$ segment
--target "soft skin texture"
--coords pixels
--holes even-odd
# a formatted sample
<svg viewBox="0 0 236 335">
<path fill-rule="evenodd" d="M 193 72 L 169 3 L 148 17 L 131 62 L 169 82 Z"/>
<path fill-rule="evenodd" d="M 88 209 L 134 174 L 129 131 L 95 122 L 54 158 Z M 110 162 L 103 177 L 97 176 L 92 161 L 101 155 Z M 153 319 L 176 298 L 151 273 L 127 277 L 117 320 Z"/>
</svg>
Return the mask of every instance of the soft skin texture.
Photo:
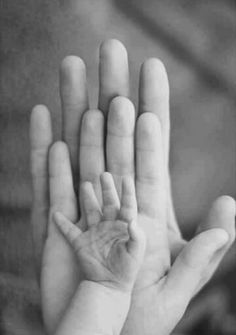
<svg viewBox="0 0 236 335">
<path fill-rule="evenodd" d="M 105 335 L 119 335 L 128 312 L 130 304 L 131 296 L 130 292 L 120 291 L 116 289 L 91 281 L 82 281 L 79 285 L 72 300 L 63 317 L 55 334 L 56 335 Z"/>
<path fill-rule="evenodd" d="M 106 172 L 101 175 L 102 201 L 102 208 L 99 204 L 91 183 L 85 181 L 81 186 L 81 199 L 82 215 L 88 229 L 83 231 L 79 228 L 80 223 L 74 224 L 66 218 L 60 213 L 54 213 L 54 220 L 75 254 L 78 261 L 78 266 L 82 271 L 84 279 L 117 290 L 131 292 L 139 269 L 142 263 L 145 249 L 145 237 L 143 231 L 137 225 L 137 208 L 134 184 L 132 178 L 123 178 L 121 200 L 119 200 L 112 176 L 112 175 Z"/>
<path fill-rule="evenodd" d="M 169 145 L 169 92 L 167 76 L 163 64 L 157 59 L 146 60 L 140 71 L 140 79 L 138 121 L 136 126 L 135 147 L 132 145 L 134 136 L 135 116 L 132 104 L 125 98 L 115 98 L 111 104 L 106 126 L 106 143 L 104 143 L 104 122 L 103 115 L 107 115 L 109 102 L 117 95 L 128 96 L 129 81 L 126 50 L 119 41 L 110 40 L 103 43 L 100 55 L 100 86 L 99 105 L 102 111 L 95 110 L 87 112 L 80 128 L 81 115 L 85 112 L 87 104 L 86 85 L 84 72 L 86 68 L 78 57 L 66 57 L 67 67 L 61 67 L 61 92 L 72 92 L 68 95 L 62 95 L 63 127 L 63 137 L 69 145 L 70 157 L 73 163 L 74 189 L 78 189 L 78 177 L 80 169 L 80 180 L 92 182 L 100 201 L 99 175 L 106 169 L 113 174 L 117 189 L 121 189 L 120 182 L 122 176 L 129 175 L 135 177 L 137 191 L 138 207 L 145 218 L 151 216 L 145 229 L 147 244 L 145 260 L 133 293 L 131 307 L 123 332 L 125 334 L 143 334 L 144 328 L 149 334 L 156 333 L 156 329 L 162 329 L 160 322 L 167 321 L 168 325 L 163 325 L 163 331 L 173 328 L 185 310 L 191 294 L 176 288 L 170 302 L 167 296 L 162 294 L 163 299 L 160 305 L 159 288 L 164 286 L 160 283 L 166 281 L 165 273 L 170 270 L 170 266 L 176 260 L 172 270 L 185 264 L 186 273 L 192 272 L 191 260 L 186 261 L 185 254 L 198 258 L 197 243 L 187 244 L 182 238 L 175 217 L 171 197 L 168 167 Z M 34 201 L 32 216 L 36 261 L 40 265 L 42 252 L 44 253 L 41 277 L 41 288 L 46 298 L 43 302 L 44 323 L 48 332 L 53 333 L 73 296 L 80 278 L 76 265 L 76 260 L 69 247 L 55 229 L 51 219 L 47 222 L 47 212 L 60 211 L 69 219 L 75 223 L 78 218 L 77 201 L 73 189 L 73 181 L 70 175 L 69 156 L 64 144 L 58 143 L 51 148 L 49 160 L 49 173 L 47 167 L 49 148 L 52 142 L 52 134 L 50 122 L 50 115 L 46 107 L 38 106 L 33 109 L 31 123 L 32 165 Z M 204 269 L 197 265 L 196 270 L 199 274 L 199 282 L 195 283 L 195 294 L 212 274 L 233 242 L 235 233 L 234 227 L 235 201 L 229 197 L 221 197 L 213 205 L 207 217 L 200 225 L 202 233 L 213 228 L 220 228 L 227 232 L 229 238 L 225 246 L 215 238 L 215 234 L 226 241 L 224 232 L 215 230 L 207 237 L 214 238 L 215 243 L 208 255 L 221 248 L 208 264 L 203 263 Z M 169 321 L 163 317 L 163 312 L 175 302 L 182 308 L 173 308 L 173 318 Z M 151 208 L 148 207 L 145 195 L 150 196 L 150 188 L 155 193 L 151 198 Z M 194 248 L 192 253 L 180 252 L 186 248 Z M 80 150 L 78 140 L 81 128 Z M 136 152 L 136 167 L 134 163 L 134 152 Z M 153 247 L 153 257 L 148 256 Z M 184 275 L 183 270 L 171 273 L 180 273 Z M 50 179 L 50 201 L 48 196 Z M 182 281 L 176 278 L 176 284 Z M 205 238 L 198 243 L 205 243 Z M 153 131 L 149 131 L 148 123 Z M 137 157 L 146 157 L 144 160 Z M 162 157 L 163 163 L 159 164 Z M 151 160 L 147 159 L 151 155 Z M 63 81 L 64 76 L 67 80 Z"/>
<path fill-rule="evenodd" d="M 103 173 L 101 177 L 101 183 L 103 204 L 101 208 L 96 197 L 92 184 L 88 182 L 83 183 L 81 187 L 81 203 L 83 218 L 88 228 L 83 232 L 79 227 L 79 223 L 74 224 L 58 212 L 53 215 L 54 221 L 74 252 L 78 262 L 78 267 L 82 270 L 84 279 L 80 283 L 72 300 L 55 334 L 95 334 L 119 334 L 123 326 L 129 310 L 132 290 L 137 274 L 143 260 L 145 248 L 145 239 L 143 231 L 137 225 L 137 207 L 133 180 L 129 178 L 122 179 L 122 193 L 120 202 L 117 194 L 112 176 L 108 173 Z"/>
</svg>

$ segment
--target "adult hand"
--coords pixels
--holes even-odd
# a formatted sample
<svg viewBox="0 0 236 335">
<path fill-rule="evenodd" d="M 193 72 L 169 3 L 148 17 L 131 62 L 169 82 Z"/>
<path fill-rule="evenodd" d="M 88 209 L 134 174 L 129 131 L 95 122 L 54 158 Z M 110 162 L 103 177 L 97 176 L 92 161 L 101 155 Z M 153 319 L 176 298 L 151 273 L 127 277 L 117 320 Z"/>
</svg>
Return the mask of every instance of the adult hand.
<svg viewBox="0 0 236 335">
<path fill-rule="evenodd" d="M 68 57 L 62 65 L 60 82 L 63 112 L 63 136 L 69 147 L 69 153 L 63 143 L 55 143 L 50 152 L 50 197 L 51 211 L 59 210 L 71 220 L 75 222 L 77 218 L 77 198 L 73 191 L 73 182 L 70 176 L 69 155 L 72 163 L 75 189 L 79 173 L 78 165 L 80 165 L 80 179 L 92 181 L 99 198 L 100 194 L 98 179 L 105 166 L 103 142 L 103 114 L 98 111 L 89 111 L 83 121 L 81 132 L 80 152 L 78 149 L 78 142 L 81 116 L 88 107 L 86 87 L 85 68 L 81 60 L 75 57 Z M 47 229 L 47 219 L 49 208 L 47 160 L 49 147 L 52 141 L 51 129 L 49 113 L 46 108 L 41 106 L 34 109 L 31 122 L 32 164 L 34 195 L 34 204 L 32 214 L 32 219 L 37 260 L 39 265 L 43 248 L 44 258 L 42 270 L 42 286 L 45 324 L 48 331 L 52 333 L 75 291 L 79 278 L 73 254 L 49 219 L 49 229 Z M 135 121 L 135 115 L 133 106 L 127 99 L 117 98 L 112 102 L 108 119 L 106 149 L 106 169 L 113 174 L 118 189 L 120 189 L 121 177 L 125 175 L 142 176 L 138 191 L 141 196 L 150 188 L 150 182 L 158 169 L 158 156 L 155 148 L 156 134 L 150 132 L 149 126 L 143 131 L 137 131 L 137 152 L 140 158 L 138 168 L 135 174 L 133 144 Z M 143 64 L 140 75 L 139 114 L 149 112 L 157 115 L 160 121 L 163 144 L 162 150 L 165 158 L 165 166 L 164 170 L 167 200 L 158 200 L 157 209 L 163 216 L 163 221 L 167 214 L 169 245 L 173 261 L 186 243 L 182 238 L 176 222 L 171 199 L 168 166 L 169 140 L 169 95 L 168 82 L 165 70 L 161 62 L 155 59 L 150 59 Z M 100 50 L 100 72 L 99 107 L 106 116 L 110 100 L 117 95 L 127 96 L 129 87 L 127 54 L 123 46 L 117 41 L 112 40 L 104 43 Z M 137 331 L 144 332 L 137 321 L 144 320 L 141 324 L 146 324 L 145 320 L 151 316 L 152 324 L 157 326 L 158 314 L 157 298 L 151 289 L 147 291 L 147 284 L 155 290 L 154 284 L 160 274 L 169 268 L 165 265 L 162 272 L 155 270 L 156 262 L 151 261 L 142 273 L 128 319 L 123 332 L 133 333 Z M 219 200 L 210 215 L 214 219 L 207 219 L 201 229 L 205 230 L 215 226 L 227 230 L 232 242 L 234 233 L 232 226 L 232 220 L 222 220 L 219 216 L 219 207 L 223 209 L 223 215 L 232 218 L 232 212 L 233 200 L 226 198 Z M 214 263 L 209 268 L 208 280 L 231 243 L 231 241 L 217 256 Z M 144 298 L 150 308 L 150 312 L 145 307 L 145 315 L 141 314 L 144 309 L 138 308 L 140 300 Z M 145 232 L 151 236 L 155 227 L 151 227 Z M 157 157 L 156 161 L 152 159 L 152 165 L 148 164 L 150 157 Z M 159 328 L 150 326 L 153 331 Z M 156 252 L 159 244 L 156 243 Z"/>
<path fill-rule="evenodd" d="M 84 119 L 82 128 L 83 140 L 79 149 L 79 143 L 82 115 L 89 107 L 86 78 L 86 71 L 84 63 L 80 58 L 73 56 L 66 57 L 62 63 L 60 74 L 60 87 L 62 106 L 62 138 L 67 144 L 69 148 L 69 153 L 63 143 L 56 144 L 52 147 L 49 162 L 50 167 L 48 170 L 48 153 L 53 141 L 50 113 L 45 106 L 36 106 L 32 111 L 30 128 L 33 189 L 32 221 L 33 237 L 38 275 L 41 267 L 41 286 L 44 322 L 47 331 L 52 334 L 58 323 L 77 287 L 79 276 L 73 253 L 53 224 L 52 220 L 48 217 L 52 211 L 56 210 L 60 211 L 75 223 L 78 215 L 77 208 L 77 198 L 66 191 L 72 189 L 67 186 L 73 183 L 77 191 L 80 180 L 88 180 L 92 182 L 99 196 L 98 178 L 104 169 L 103 142 L 103 117 L 107 111 L 110 100 L 117 95 L 127 96 L 129 92 L 128 60 L 126 50 L 120 42 L 115 40 L 109 40 L 101 45 L 100 52 L 99 75 L 99 108 L 104 112 L 93 111 Z M 69 155 L 72 165 L 74 180 L 72 181 L 68 176 L 69 165 L 68 160 Z M 49 184 L 52 191 L 49 196 Z"/>
<path fill-rule="evenodd" d="M 168 167 L 170 123 L 169 118 L 169 90 L 167 74 L 162 63 L 156 59 L 150 59 L 145 61 L 141 69 L 140 76 L 139 103 L 139 117 L 136 128 L 136 161 L 135 174 L 138 206 L 143 212 L 156 213 L 156 225 L 143 226 L 147 237 L 147 250 L 150 249 L 150 254 L 147 253 L 134 293 L 130 311 L 125 325 L 122 334 L 156 334 L 157 330 L 161 334 L 169 334 L 182 316 L 190 300 L 212 276 L 227 251 L 235 239 L 235 200 L 226 196 L 218 198 L 213 204 L 204 220 L 199 224 L 198 233 L 194 239 L 188 243 L 181 236 L 175 217 L 172 201 Z M 217 247 L 217 239 L 209 235 L 215 227 L 222 229 L 227 233 L 229 238 L 227 243 Z M 164 157 L 164 169 L 161 173 L 161 157 Z M 154 113 L 159 121 L 159 127 L 155 120 Z M 151 193 L 153 195 L 151 199 L 147 196 Z M 168 236 L 168 244 L 165 237 Z M 165 178 L 165 185 L 162 184 Z"/>
<path fill-rule="evenodd" d="M 145 233 L 147 241 L 146 251 L 143 265 L 139 273 L 132 296 L 131 307 L 122 334 L 155 334 L 157 330 L 162 334 L 169 334 L 174 328 L 182 316 L 192 298 L 210 278 L 234 239 L 235 233 L 234 223 L 235 209 L 235 201 L 229 197 L 221 197 L 213 205 L 206 219 L 199 226 L 199 231 L 195 238 L 188 243 L 182 239 L 176 227 L 175 222 L 166 220 L 174 217 L 169 215 L 170 196 L 167 175 L 167 168 L 163 132 L 160 120 L 153 112 L 142 113 L 137 120 L 135 148 L 133 139 L 135 120 L 134 108 L 128 99 L 119 97 L 112 100 L 108 116 L 107 131 L 106 161 L 107 167 L 114 177 L 119 190 L 123 174 L 135 177 L 136 190 L 138 209 L 138 223 Z M 134 169 L 134 155 L 137 159 Z"/>
</svg>

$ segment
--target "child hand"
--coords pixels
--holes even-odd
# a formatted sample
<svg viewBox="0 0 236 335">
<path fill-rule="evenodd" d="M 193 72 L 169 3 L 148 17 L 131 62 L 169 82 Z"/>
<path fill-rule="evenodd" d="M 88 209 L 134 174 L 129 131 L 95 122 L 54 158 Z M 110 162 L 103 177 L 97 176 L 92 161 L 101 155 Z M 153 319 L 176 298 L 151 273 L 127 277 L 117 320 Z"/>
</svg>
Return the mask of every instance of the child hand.
<svg viewBox="0 0 236 335">
<path fill-rule="evenodd" d="M 143 259 L 145 248 L 145 239 L 143 231 L 137 225 L 137 207 L 135 193 L 134 184 L 131 178 L 123 178 L 121 201 L 119 200 L 112 176 L 108 173 L 101 174 L 101 181 L 103 204 L 103 208 L 101 209 L 95 194 L 92 184 L 88 182 L 83 183 L 81 188 L 82 212 L 82 218 L 86 221 L 88 229 L 84 232 L 58 212 L 54 213 L 54 220 L 62 233 L 73 249 L 77 257 L 85 279 L 90 281 L 97 282 L 103 285 L 127 291 L 132 289 L 135 280 Z"/>
</svg>

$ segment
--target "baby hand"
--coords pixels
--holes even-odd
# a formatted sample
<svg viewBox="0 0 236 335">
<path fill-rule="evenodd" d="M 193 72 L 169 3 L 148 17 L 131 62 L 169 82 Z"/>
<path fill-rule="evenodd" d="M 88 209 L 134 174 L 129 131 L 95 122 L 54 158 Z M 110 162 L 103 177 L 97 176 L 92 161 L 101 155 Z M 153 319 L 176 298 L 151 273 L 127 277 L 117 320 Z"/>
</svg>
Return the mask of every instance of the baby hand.
<svg viewBox="0 0 236 335">
<path fill-rule="evenodd" d="M 101 175 L 101 182 L 103 203 L 103 207 L 101 208 L 96 197 L 92 184 L 88 182 L 83 183 L 81 187 L 82 215 L 87 225 L 87 230 L 82 232 L 78 224 L 74 224 L 64 217 L 61 213 L 57 212 L 54 215 L 54 220 L 61 232 L 73 249 L 78 259 L 79 264 L 86 280 L 97 282 L 103 285 L 127 291 L 132 290 L 138 271 L 142 263 L 145 249 L 145 236 L 143 232 L 137 225 L 137 208 L 134 184 L 131 178 L 123 178 L 121 201 L 119 200 L 112 176 L 112 175 L 106 172 Z"/>
</svg>

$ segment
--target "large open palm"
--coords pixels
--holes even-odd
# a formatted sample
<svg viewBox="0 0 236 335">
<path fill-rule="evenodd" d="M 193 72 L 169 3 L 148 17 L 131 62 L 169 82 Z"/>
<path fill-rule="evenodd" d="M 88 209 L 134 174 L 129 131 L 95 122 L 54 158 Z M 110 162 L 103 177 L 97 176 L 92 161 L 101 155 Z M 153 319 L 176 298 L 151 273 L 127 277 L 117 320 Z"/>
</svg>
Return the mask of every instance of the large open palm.
<svg viewBox="0 0 236 335">
<path fill-rule="evenodd" d="M 78 195 L 76 191 L 80 182 L 87 180 L 93 183 L 98 198 L 101 199 L 99 176 L 105 169 L 112 173 L 118 190 L 121 190 L 121 176 L 128 175 L 135 177 L 139 214 L 138 221 L 142 222 L 143 228 L 147 237 L 147 248 L 144 262 L 137 281 L 135 297 L 123 333 L 143 334 L 142 326 L 133 333 L 135 313 L 137 318 L 144 317 L 136 307 L 139 303 L 139 297 L 150 306 L 153 320 L 150 324 L 150 334 L 155 333 L 156 322 L 163 318 L 160 303 L 157 292 L 170 271 L 170 265 L 186 244 L 182 238 L 175 219 L 171 198 L 168 168 L 169 138 L 169 101 L 168 82 L 165 70 L 161 62 L 156 59 L 147 60 L 140 70 L 139 116 L 136 127 L 136 138 L 134 147 L 135 113 L 132 104 L 125 98 L 116 98 L 111 102 L 108 118 L 103 117 L 107 116 L 109 103 L 116 96 L 129 96 L 129 83 L 127 54 L 122 44 L 117 41 L 111 40 L 104 43 L 100 50 L 100 67 L 99 110 L 88 111 L 82 120 L 82 115 L 88 108 L 85 68 L 83 62 L 77 57 L 68 57 L 62 63 L 60 84 L 61 90 L 63 116 L 63 140 L 68 144 L 69 154 L 65 145 L 59 142 L 52 146 L 49 157 L 49 171 L 47 170 L 49 148 L 52 142 L 52 133 L 49 112 L 44 106 L 37 106 L 33 111 L 31 121 L 32 165 L 34 197 L 32 219 L 36 257 L 39 268 L 42 261 L 41 283 L 44 320 L 47 331 L 52 334 L 69 303 L 80 280 L 80 276 L 74 255 L 54 224 L 50 213 L 60 211 L 74 223 L 78 218 Z M 228 243 L 208 265 L 208 271 L 190 291 L 197 291 L 209 279 L 234 238 L 234 201 L 226 197 L 217 201 L 213 206 L 207 218 L 200 227 L 201 232 L 213 228 L 224 228 L 228 233 L 230 238 Z M 176 266 L 185 265 L 184 270 L 171 273 L 179 283 L 184 283 L 184 274 L 191 265 L 188 259 L 179 265 L 176 259 Z M 187 292 L 181 304 L 187 304 L 191 294 Z M 186 253 L 181 253 L 180 259 L 186 259 Z M 104 148 L 104 129 L 106 129 L 106 142 Z M 198 250 L 199 245 L 195 243 L 194 250 Z M 73 179 L 71 175 L 70 161 L 72 165 Z M 171 285 L 167 289 L 175 292 Z M 85 223 L 83 222 L 80 229 L 84 229 Z M 192 244 L 184 248 L 192 248 Z M 80 128 L 80 142 L 78 141 Z M 214 249 L 213 245 L 208 253 Z"/>
</svg>

